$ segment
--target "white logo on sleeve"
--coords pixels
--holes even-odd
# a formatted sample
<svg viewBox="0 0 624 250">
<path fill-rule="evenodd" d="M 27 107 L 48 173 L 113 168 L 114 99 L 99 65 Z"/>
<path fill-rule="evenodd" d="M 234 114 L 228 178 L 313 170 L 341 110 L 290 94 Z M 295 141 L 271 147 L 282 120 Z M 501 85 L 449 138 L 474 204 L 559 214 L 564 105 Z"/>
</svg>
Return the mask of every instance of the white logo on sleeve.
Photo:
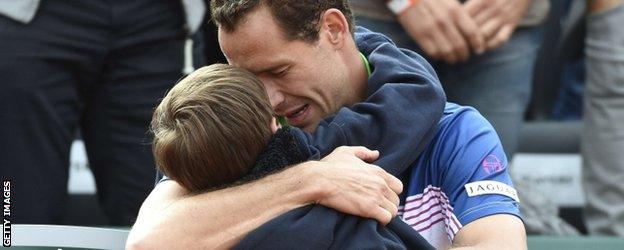
<svg viewBox="0 0 624 250">
<path fill-rule="evenodd" d="M 464 186 L 469 197 L 472 197 L 480 195 L 489 194 L 498 194 L 506 196 L 511 198 L 518 202 L 519 202 L 519 197 L 518 199 L 517 191 L 512 187 L 504 183 L 496 181 L 478 181 L 476 182 L 472 182 L 464 185 Z"/>
</svg>

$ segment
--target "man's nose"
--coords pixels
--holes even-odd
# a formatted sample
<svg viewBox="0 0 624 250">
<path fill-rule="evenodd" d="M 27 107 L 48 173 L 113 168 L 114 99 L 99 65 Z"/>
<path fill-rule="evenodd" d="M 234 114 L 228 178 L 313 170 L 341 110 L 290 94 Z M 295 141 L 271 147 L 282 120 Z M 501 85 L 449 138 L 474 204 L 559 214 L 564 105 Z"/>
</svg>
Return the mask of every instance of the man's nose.
<svg viewBox="0 0 624 250">
<path fill-rule="evenodd" d="M 283 102 L 285 98 L 282 92 L 272 84 L 265 84 L 265 86 L 271 105 L 272 106 L 274 110 Z"/>
</svg>

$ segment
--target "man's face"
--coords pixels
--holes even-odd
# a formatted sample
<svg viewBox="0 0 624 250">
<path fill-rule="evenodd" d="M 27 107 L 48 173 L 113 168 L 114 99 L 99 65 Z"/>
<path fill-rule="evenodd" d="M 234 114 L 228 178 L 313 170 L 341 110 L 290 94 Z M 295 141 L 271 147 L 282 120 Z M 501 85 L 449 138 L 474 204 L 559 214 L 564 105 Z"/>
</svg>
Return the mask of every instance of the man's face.
<svg viewBox="0 0 624 250">
<path fill-rule="evenodd" d="M 331 44 L 321 37 L 318 41 L 310 43 L 299 40 L 290 41 L 285 38 L 283 32 L 279 27 L 266 7 L 260 7 L 247 15 L 245 19 L 239 24 L 235 31 L 230 33 L 219 30 L 219 40 L 221 48 L 230 64 L 244 68 L 250 71 L 260 78 L 266 89 L 272 105 L 277 114 L 286 117 L 289 123 L 310 132 L 314 131 L 319 122 L 325 117 L 334 113 L 341 107 L 352 104 L 356 95 L 353 90 L 346 89 L 348 70 L 340 54 Z"/>
</svg>

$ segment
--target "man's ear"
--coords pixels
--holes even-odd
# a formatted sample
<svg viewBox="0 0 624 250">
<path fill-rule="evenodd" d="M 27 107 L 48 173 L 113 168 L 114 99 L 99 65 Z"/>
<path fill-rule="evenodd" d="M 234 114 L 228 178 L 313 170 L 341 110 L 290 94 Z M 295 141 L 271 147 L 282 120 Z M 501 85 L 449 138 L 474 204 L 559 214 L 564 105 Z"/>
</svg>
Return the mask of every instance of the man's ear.
<svg viewBox="0 0 624 250">
<path fill-rule="evenodd" d="M 339 9 L 331 8 L 324 12 L 320 20 L 320 33 L 319 35 L 321 39 L 326 39 L 335 49 L 339 49 L 343 47 L 347 39 L 351 34 L 347 20 L 343 13 Z"/>
</svg>

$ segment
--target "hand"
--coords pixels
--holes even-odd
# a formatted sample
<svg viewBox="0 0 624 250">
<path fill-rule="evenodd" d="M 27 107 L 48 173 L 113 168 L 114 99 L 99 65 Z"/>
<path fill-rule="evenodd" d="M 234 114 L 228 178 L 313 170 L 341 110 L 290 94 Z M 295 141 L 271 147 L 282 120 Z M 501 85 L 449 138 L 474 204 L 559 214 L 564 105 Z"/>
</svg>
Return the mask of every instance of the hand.
<svg viewBox="0 0 624 250">
<path fill-rule="evenodd" d="M 348 147 L 344 146 L 336 149 L 329 155 L 324 158 L 315 167 L 306 168 L 314 173 L 309 179 L 315 181 L 322 191 L 317 203 L 333 208 L 342 212 L 374 219 L 385 225 L 396 215 L 399 202 L 398 194 L 402 193 L 403 185 L 398 179 L 377 166 L 365 162 L 371 162 L 378 158 L 379 152 L 370 150 L 363 147 Z"/>
<path fill-rule="evenodd" d="M 398 20 L 407 32 L 419 45 L 426 54 L 436 60 L 442 60 L 451 64 L 469 59 L 470 54 L 470 47 L 475 54 L 481 54 L 485 49 L 485 45 L 484 38 L 476 23 L 464 8 L 462 8 L 459 2 L 455 0 L 423 0 L 409 8 L 397 16 Z"/>
<path fill-rule="evenodd" d="M 587 3 L 587 9 L 588 7 L 590 13 L 597 13 L 609 10 L 618 6 L 622 4 L 624 4 L 624 0 L 588 0 Z"/>
<path fill-rule="evenodd" d="M 516 27 L 525 15 L 532 0 L 469 0 L 464 3 L 464 8 L 476 22 L 485 38 L 487 51 L 493 49 L 503 44 L 508 41 Z"/>
</svg>

